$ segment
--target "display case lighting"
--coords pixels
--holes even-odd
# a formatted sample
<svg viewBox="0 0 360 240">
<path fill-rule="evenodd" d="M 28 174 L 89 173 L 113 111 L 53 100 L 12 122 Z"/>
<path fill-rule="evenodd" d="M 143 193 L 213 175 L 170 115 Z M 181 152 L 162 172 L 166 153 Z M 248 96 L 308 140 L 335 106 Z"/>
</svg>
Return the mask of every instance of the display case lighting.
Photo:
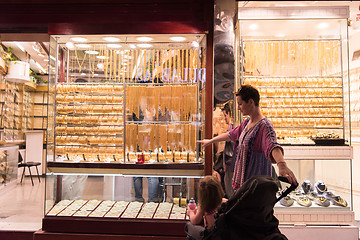
<svg viewBox="0 0 360 240">
<path fill-rule="evenodd" d="M 139 37 L 135 39 L 139 40 L 137 41 L 144 42 L 148 42 L 154 39 L 150 37 Z"/>
<path fill-rule="evenodd" d="M 323 23 L 320 23 L 317 25 L 318 29 L 325 29 L 329 27 L 329 24 L 325 22 L 321 22 Z"/>
<path fill-rule="evenodd" d="M 170 40 L 178 42 L 184 41 L 187 39 L 185 37 L 177 36 L 173 37 L 170 37 Z"/>
<path fill-rule="evenodd" d="M 97 68 L 101 70 L 102 69 L 104 68 L 104 64 L 100 63 L 98 63 L 97 66 Z"/>
<path fill-rule="evenodd" d="M 82 37 L 74 37 L 70 39 L 73 41 L 76 42 L 87 42 L 87 39 Z"/>
<path fill-rule="evenodd" d="M 197 41 L 193 41 L 191 44 L 193 48 L 198 48 L 199 47 L 199 43 Z"/>
<path fill-rule="evenodd" d="M 107 44 L 107 47 L 112 48 L 120 48 L 123 47 L 119 44 Z"/>
<path fill-rule="evenodd" d="M 252 30 L 257 30 L 259 27 L 259 25 L 254 23 L 250 25 L 249 24 L 249 29 Z"/>
<path fill-rule="evenodd" d="M 67 48 L 71 50 L 73 50 L 75 47 L 73 43 L 71 42 L 67 42 L 66 45 Z"/>
<path fill-rule="evenodd" d="M 104 40 L 108 42 L 118 42 L 121 40 L 119 38 L 113 37 L 103 37 L 103 41 Z"/>
<path fill-rule="evenodd" d="M 88 44 L 76 44 L 76 47 L 81 48 L 89 48 L 92 47 Z"/>
<path fill-rule="evenodd" d="M 153 46 L 150 44 L 137 44 L 138 47 L 143 48 L 149 48 Z"/>
<path fill-rule="evenodd" d="M 93 55 L 99 54 L 99 52 L 94 50 L 86 50 L 85 53 Z"/>
<path fill-rule="evenodd" d="M 100 55 L 98 56 L 96 56 L 96 58 L 101 59 L 106 59 L 106 56 Z"/>
</svg>

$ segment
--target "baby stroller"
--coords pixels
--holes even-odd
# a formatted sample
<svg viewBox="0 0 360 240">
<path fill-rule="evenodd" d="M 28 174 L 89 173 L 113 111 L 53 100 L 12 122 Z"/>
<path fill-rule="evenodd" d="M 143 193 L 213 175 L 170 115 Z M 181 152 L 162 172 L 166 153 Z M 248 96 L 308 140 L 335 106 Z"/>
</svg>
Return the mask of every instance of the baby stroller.
<svg viewBox="0 0 360 240">
<path fill-rule="evenodd" d="M 273 208 L 275 203 L 295 189 L 298 185 L 292 185 L 282 191 L 280 196 L 276 199 L 276 194 L 278 190 L 278 186 L 273 178 L 266 176 L 259 176 L 251 178 L 245 182 L 241 188 L 237 190 L 227 202 L 222 204 L 215 217 L 215 224 L 209 229 L 196 225 L 192 225 L 189 221 L 186 225 L 185 230 L 187 234 L 187 239 L 196 240 L 287 240 L 286 236 L 281 233 L 278 228 L 279 222 L 277 218 L 273 215 Z M 286 178 L 279 176 L 279 181 L 288 182 Z"/>
</svg>

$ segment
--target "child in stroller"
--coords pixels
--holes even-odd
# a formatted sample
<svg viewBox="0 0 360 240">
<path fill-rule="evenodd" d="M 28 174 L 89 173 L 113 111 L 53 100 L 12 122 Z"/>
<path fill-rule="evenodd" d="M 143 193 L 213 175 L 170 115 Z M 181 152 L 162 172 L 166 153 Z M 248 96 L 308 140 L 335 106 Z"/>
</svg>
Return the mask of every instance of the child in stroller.
<svg viewBox="0 0 360 240">
<path fill-rule="evenodd" d="M 204 228 L 200 229 L 188 222 L 185 228 L 187 235 L 187 239 L 196 240 L 287 240 L 286 236 L 281 233 L 278 227 L 279 223 L 278 219 L 273 214 L 273 208 L 276 202 L 285 196 L 297 187 L 297 185 L 292 185 L 283 191 L 280 197 L 276 198 L 276 193 L 278 190 L 278 186 L 272 177 L 264 176 L 257 176 L 249 179 L 239 188 L 227 202 L 223 203 L 215 216 L 215 224 L 210 228 Z M 279 178 L 280 181 L 287 181 L 286 178 Z"/>
<path fill-rule="evenodd" d="M 189 214 L 191 224 L 195 224 L 196 225 L 204 222 L 204 226 L 208 228 L 212 227 L 214 223 L 214 215 L 221 203 L 224 196 L 224 192 L 220 183 L 216 177 L 210 176 L 206 176 L 200 181 L 198 191 L 198 202 L 199 204 L 198 209 L 188 209 L 188 216 Z"/>
</svg>

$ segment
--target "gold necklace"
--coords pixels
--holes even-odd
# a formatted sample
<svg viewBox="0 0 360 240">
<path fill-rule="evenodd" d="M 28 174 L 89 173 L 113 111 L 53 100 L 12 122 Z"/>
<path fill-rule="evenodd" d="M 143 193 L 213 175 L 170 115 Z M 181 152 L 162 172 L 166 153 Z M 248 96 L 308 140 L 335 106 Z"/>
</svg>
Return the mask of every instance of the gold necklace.
<svg viewBox="0 0 360 240">
<path fill-rule="evenodd" d="M 84 57 L 81 63 L 81 65 L 77 54 L 77 50 L 75 50 L 75 52 L 76 60 L 79 66 L 79 72 L 83 71 L 82 70 L 82 66 L 86 58 L 87 53 L 85 53 Z"/>
</svg>

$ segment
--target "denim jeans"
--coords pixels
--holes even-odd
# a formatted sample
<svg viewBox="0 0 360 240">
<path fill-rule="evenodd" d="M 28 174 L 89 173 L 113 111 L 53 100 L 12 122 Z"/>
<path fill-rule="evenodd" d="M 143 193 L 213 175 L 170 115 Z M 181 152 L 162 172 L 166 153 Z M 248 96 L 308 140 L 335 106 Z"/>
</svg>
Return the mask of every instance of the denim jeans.
<svg viewBox="0 0 360 240">
<path fill-rule="evenodd" d="M 148 202 L 156 202 L 158 201 L 159 189 L 159 178 L 157 177 L 147 177 L 148 181 Z M 135 200 L 138 201 L 144 201 L 144 199 L 142 195 L 143 193 L 143 178 L 141 177 L 134 177 L 133 179 L 134 183 L 135 193 Z"/>
</svg>

